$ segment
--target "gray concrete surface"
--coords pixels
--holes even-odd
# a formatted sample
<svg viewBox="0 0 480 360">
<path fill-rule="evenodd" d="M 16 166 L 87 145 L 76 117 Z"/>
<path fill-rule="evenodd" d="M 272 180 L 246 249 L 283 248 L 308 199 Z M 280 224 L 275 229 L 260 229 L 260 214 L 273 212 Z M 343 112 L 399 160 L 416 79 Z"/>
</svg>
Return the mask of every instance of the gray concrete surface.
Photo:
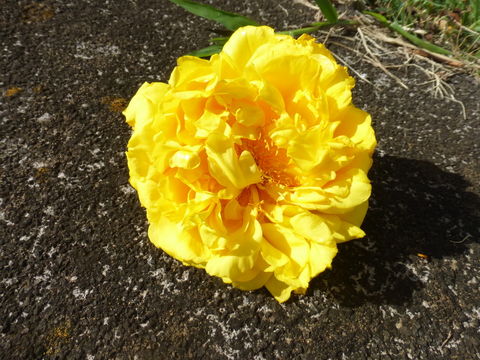
<svg viewBox="0 0 480 360">
<path fill-rule="evenodd" d="M 379 143 L 372 172 L 373 200 L 364 227 L 369 237 L 342 245 L 331 270 L 314 279 L 306 296 L 296 296 L 280 306 L 266 291 L 244 292 L 232 288 L 194 268 L 187 268 L 153 247 L 147 240 L 145 214 L 129 184 L 124 153 L 130 132 L 119 111 L 143 81 L 166 81 L 178 55 L 207 45 L 212 24 L 185 13 L 165 0 L 98 1 L 88 0 L 42 1 L 4 0 L 0 2 L 0 245 L 0 359 L 471 359 L 480 359 L 480 299 L 479 192 L 480 84 L 467 75 L 457 75 L 448 80 L 465 106 L 468 119 L 464 120 L 458 102 L 435 99 L 425 92 L 424 76 L 411 67 L 393 71 L 411 87 L 406 91 L 377 69 L 359 61 L 339 47 L 330 47 L 353 63 L 376 87 L 358 81 L 354 103 L 372 113 Z M 299 26 L 315 19 L 312 9 L 292 1 L 214 1 L 230 10 L 236 10 L 277 27 Z"/>
</svg>

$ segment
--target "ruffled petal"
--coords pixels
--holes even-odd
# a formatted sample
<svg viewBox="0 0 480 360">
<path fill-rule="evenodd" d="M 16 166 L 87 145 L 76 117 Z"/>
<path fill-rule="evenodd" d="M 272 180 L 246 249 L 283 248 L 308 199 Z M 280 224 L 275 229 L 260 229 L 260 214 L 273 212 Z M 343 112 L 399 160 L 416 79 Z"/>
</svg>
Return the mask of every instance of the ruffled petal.
<svg viewBox="0 0 480 360">
<path fill-rule="evenodd" d="M 265 26 L 261 26 L 259 27 L 244 27 L 239 29 L 231 36 L 229 40 L 224 46 L 222 52 L 223 56 L 228 56 L 231 61 L 240 71 L 256 52 L 259 47 L 272 41 L 276 41 L 273 29 Z"/>
<path fill-rule="evenodd" d="M 261 174 L 250 152 L 244 150 L 238 157 L 235 151 L 232 140 L 224 136 L 213 134 L 208 137 L 205 145 L 209 161 L 208 163 L 211 175 L 221 184 L 226 187 L 231 187 L 240 190 L 250 185 L 261 181 Z"/>
</svg>

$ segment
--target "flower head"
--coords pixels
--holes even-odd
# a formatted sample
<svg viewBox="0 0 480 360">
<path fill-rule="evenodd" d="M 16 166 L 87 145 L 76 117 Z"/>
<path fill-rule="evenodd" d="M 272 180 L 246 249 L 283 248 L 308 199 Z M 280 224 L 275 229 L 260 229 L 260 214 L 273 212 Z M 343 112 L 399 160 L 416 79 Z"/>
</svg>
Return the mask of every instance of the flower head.
<svg viewBox="0 0 480 360">
<path fill-rule="evenodd" d="M 189 56 L 180 57 L 168 83 L 144 83 L 133 98 L 124 113 L 133 130 L 127 153 L 131 185 L 137 189 L 141 204 L 146 208 L 149 225 L 149 237 L 154 244 L 185 264 L 199 267 L 240 289 L 251 290 L 265 286 L 279 302 L 287 301 L 292 291 L 304 293 L 311 279 L 329 267 L 336 253 L 338 243 L 365 236 L 359 227 L 367 210 L 371 187 L 366 174 L 371 165 L 371 157 L 376 141 L 369 114 L 351 105 L 351 92 L 354 82 L 344 67 L 338 65 L 328 50 L 306 34 L 296 40 L 290 36 L 275 34 L 271 27 L 249 27 L 239 28 L 225 45 L 221 53 L 206 60 Z"/>
</svg>

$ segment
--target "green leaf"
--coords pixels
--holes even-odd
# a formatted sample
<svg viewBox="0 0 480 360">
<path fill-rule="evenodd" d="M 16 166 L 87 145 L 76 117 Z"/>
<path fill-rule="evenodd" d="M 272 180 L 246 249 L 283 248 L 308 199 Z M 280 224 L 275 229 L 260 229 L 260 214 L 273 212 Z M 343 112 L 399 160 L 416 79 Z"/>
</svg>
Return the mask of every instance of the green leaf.
<svg viewBox="0 0 480 360">
<path fill-rule="evenodd" d="M 399 25 L 396 23 L 389 22 L 384 16 L 378 13 L 373 12 L 369 11 L 364 11 L 364 13 L 372 16 L 378 21 L 392 30 L 398 33 L 411 42 L 417 46 L 426 50 L 436 53 L 446 55 L 452 55 L 451 51 L 448 50 L 421 39 L 405 30 Z"/>
<path fill-rule="evenodd" d="M 335 8 L 329 0 L 315 0 L 316 3 L 325 17 L 328 21 L 328 22 L 333 23 L 337 22 L 338 18 L 338 16 L 337 12 Z"/>
<path fill-rule="evenodd" d="M 222 49 L 224 45 L 219 45 L 215 44 L 192 52 L 188 54 L 188 55 L 200 57 L 208 57 L 215 54 L 219 53 Z"/>
<path fill-rule="evenodd" d="M 228 12 L 218 9 L 206 4 L 204 4 L 189 0 L 170 0 L 171 2 L 176 4 L 180 6 L 186 10 L 198 16 L 203 17 L 207 19 L 215 21 L 223 25 L 228 29 L 233 31 L 240 27 L 250 25 L 256 26 L 260 25 L 253 20 L 238 14 Z"/>
</svg>

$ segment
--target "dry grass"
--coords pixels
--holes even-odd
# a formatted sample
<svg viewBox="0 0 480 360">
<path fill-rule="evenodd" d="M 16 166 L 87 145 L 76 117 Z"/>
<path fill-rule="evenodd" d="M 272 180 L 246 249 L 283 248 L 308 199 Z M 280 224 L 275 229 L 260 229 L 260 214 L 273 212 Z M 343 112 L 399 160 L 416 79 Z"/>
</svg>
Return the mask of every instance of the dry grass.
<svg viewBox="0 0 480 360">
<path fill-rule="evenodd" d="M 471 64 L 445 56 L 428 52 L 400 38 L 393 37 L 389 30 L 378 26 L 363 15 L 358 19 L 361 25 L 355 28 L 355 36 L 345 36 L 341 28 L 333 27 L 328 30 L 319 32 L 322 36 L 320 41 L 340 47 L 346 51 L 352 53 L 357 60 L 352 61 L 336 53 L 334 55 L 338 61 L 344 65 L 362 81 L 376 87 L 378 86 L 370 81 L 356 68 L 358 62 L 366 62 L 374 66 L 393 80 L 405 90 L 411 87 L 422 88 L 433 97 L 452 101 L 458 103 L 462 110 L 463 117 L 466 118 L 465 105 L 455 97 L 455 89 L 446 81 L 453 75 L 467 71 L 477 76 L 480 71 L 480 65 L 473 63 Z M 400 69 L 413 68 L 422 73 L 425 77 L 415 84 L 407 83 L 398 74 Z"/>
</svg>

